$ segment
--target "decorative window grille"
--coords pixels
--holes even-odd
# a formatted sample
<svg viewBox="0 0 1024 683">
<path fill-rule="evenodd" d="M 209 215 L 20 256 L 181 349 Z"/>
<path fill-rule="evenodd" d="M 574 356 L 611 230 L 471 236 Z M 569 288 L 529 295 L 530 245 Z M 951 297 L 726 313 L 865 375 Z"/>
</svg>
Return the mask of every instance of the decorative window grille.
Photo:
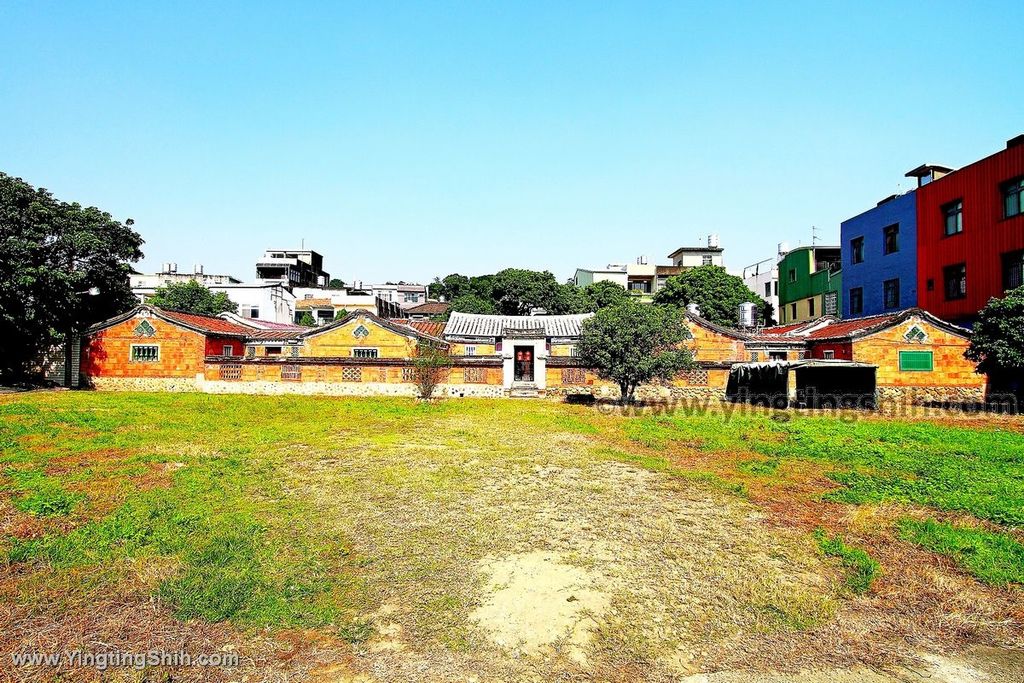
<svg viewBox="0 0 1024 683">
<path fill-rule="evenodd" d="M 353 335 L 358 339 L 363 339 L 369 335 L 369 330 L 364 325 L 360 324 L 353 331 Z"/>
<path fill-rule="evenodd" d="M 486 368 L 464 368 L 464 383 L 486 383 Z"/>
<path fill-rule="evenodd" d="M 586 373 L 584 369 L 580 368 L 564 368 L 562 371 L 562 384 L 567 385 L 586 385 Z"/>
<path fill-rule="evenodd" d="M 468 345 L 464 347 L 465 349 L 465 355 L 472 356 L 476 355 L 477 350 L 477 346 L 470 346 Z"/>
<path fill-rule="evenodd" d="M 131 347 L 131 353 L 130 357 L 132 362 L 159 362 L 160 350 L 159 345 L 133 345 Z"/>
<path fill-rule="evenodd" d="M 295 358 L 299 357 L 299 345 L 295 345 L 290 347 L 290 357 Z"/>
<path fill-rule="evenodd" d="M 760 358 L 760 354 L 756 351 L 752 351 L 751 353 L 750 351 L 750 361 L 753 362 L 758 362 Z"/>
<path fill-rule="evenodd" d="M 147 320 L 142 320 L 133 330 L 133 335 L 140 337 L 152 337 L 156 332 L 154 326 Z"/>
<path fill-rule="evenodd" d="M 378 348 L 354 348 L 351 355 L 355 358 L 378 358 Z"/>
<path fill-rule="evenodd" d="M 349 382 L 362 382 L 362 368 L 358 367 L 344 367 L 342 370 L 342 381 Z"/>
<path fill-rule="evenodd" d="M 927 337 L 926 333 L 917 325 L 912 325 L 907 331 L 904 336 L 905 340 L 912 343 L 923 343 Z"/>
<path fill-rule="evenodd" d="M 242 368 L 241 364 L 236 364 L 224 364 L 220 366 L 220 376 L 221 380 L 230 381 L 236 381 L 241 380 Z"/>
<path fill-rule="evenodd" d="M 689 385 L 696 386 L 707 386 L 709 382 L 708 370 L 701 368 L 697 368 L 685 371 L 682 375 Z"/>
<path fill-rule="evenodd" d="M 254 358 L 256 354 L 256 347 L 252 345 L 246 346 L 246 352 L 245 354 L 247 358 Z"/>
<path fill-rule="evenodd" d="M 402 381 L 408 383 L 412 383 L 416 381 L 416 372 L 414 367 L 402 367 Z"/>
<path fill-rule="evenodd" d="M 281 379 L 289 381 L 301 381 L 302 369 L 300 365 L 291 364 L 293 365 L 283 365 L 281 369 Z"/>
</svg>

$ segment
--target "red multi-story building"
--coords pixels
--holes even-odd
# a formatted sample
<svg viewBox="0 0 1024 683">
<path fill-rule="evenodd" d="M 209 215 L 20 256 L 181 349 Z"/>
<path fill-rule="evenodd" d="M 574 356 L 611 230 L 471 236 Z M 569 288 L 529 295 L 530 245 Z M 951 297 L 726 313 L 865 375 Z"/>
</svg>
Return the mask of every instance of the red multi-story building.
<svg viewBox="0 0 1024 683">
<path fill-rule="evenodd" d="M 908 173 L 920 181 L 917 192 L 918 292 L 919 306 L 942 319 L 970 324 L 991 297 L 1001 296 L 1007 290 L 1024 285 L 1024 134 L 1008 141 L 1006 149 L 955 171 L 937 166 L 923 166 Z"/>
</svg>

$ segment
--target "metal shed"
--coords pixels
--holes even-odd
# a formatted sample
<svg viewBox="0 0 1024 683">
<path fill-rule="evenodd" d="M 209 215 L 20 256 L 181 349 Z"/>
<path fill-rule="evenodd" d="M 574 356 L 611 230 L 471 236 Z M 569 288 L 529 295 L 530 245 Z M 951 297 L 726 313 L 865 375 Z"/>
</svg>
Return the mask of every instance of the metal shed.
<svg viewBox="0 0 1024 683">
<path fill-rule="evenodd" d="M 744 402 L 781 408 L 822 408 L 845 407 L 875 408 L 876 365 L 840 360 L 807 359 L 803 360 L 734 364 L 731 369 L 726 391 L 727 399 L 734 402 Z"/>
</svg>

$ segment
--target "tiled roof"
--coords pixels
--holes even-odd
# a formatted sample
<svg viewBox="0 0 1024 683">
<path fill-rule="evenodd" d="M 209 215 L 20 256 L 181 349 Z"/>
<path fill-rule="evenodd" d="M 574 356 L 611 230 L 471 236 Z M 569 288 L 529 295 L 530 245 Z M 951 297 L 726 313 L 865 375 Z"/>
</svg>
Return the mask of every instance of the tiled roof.
<svg viewBox="0 0 1024 683">
<path fill-rule="evenodd" d="M 506 329 L 542 331 L 545 337 L 571 337 L 580 335 L 583 321 L 591 317 L 593 313 L 567 315 L 515 316 L 487 315 L 453 312 L 444 328 L 444 336 L 498 337 L 503 335 Z"/>
<path fill-rule="evenodd" d="M 330 298 L 312 298 L 308 299 L 301 299 L 296 301 L 296 309 L 327 308 L 333 308 L 334 305 Z"/>
<path fill-rule="evenodd" d="M 351 312 L 340 320 L 336 320 L 320 327 L 308 328 L 306 332 L 301 335 L 304 339 L 344 325 L 357 318 L 365 318 L 386 329 L 414 338 L 426 338 L 433 342 L 446 343 L 442 339 L 414 327 L 411 322 L 392 319 L 386 319 L 368 311 L 358 310 Z"/>
<path fill-rule="evenodd" d="M 849 336 L 876 328 L 889 327 L 900 315 L 894 313 L 871 316 L 855 319 L 838 321 L 810 333 L 807 338 L 811 340 L 849 337 Z"/>
<path fill-rule="evenodd" d="M 223 334 L 241 336 L 247 335 L 253 330 L 215 316 L 209 316 L 158 308 L 151 308 L 160 317 L 178 323 L 195 330 L 210 334 Z"/>
<path fill-rule="evenodd" d="M 405 309 L 405 313 L 421 315 L 442 315 L 447 312 L 451 307 L 450 303 L 440 302 L 428 302 Z"/>
<path fill-rule="evenodd" d="M 284 329 L 250 330 L 247 335 L 249 339 L 257 341 L 283 341 L 297 338 L 301 334 L 309 330 L 309 327 L 297 326 L 299 327 Z"/>
<path fill-rule="evenodd" d="M 419 332 L 438 338 L 443 334 L 446 323 L 445 322 L 423 321 L 409 321 L 406 324 Z"/>
</svg>

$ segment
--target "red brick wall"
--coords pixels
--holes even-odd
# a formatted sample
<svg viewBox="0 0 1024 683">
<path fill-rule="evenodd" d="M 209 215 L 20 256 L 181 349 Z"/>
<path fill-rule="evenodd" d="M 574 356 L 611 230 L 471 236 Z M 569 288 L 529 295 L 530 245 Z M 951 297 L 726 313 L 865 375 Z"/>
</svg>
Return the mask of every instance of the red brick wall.
<svg viewBox="0 0 1024 683">
<path fill-rule="evenodd" d="M 84 340 L 81 365 L 81 372 L 88 377 L 192 378 L 204 370 L 204 358 L 207 347 L 206 337 L 155 317 L 135 317 L 89 336 Z M 131 348 L 132 344 L 154 344 L 160 347 L 158 362 L 131 362 Z M 147 320 L 157 332 L 151 337 L 137 335 L 134 331 L 142 320 Z"/>
</svg>

